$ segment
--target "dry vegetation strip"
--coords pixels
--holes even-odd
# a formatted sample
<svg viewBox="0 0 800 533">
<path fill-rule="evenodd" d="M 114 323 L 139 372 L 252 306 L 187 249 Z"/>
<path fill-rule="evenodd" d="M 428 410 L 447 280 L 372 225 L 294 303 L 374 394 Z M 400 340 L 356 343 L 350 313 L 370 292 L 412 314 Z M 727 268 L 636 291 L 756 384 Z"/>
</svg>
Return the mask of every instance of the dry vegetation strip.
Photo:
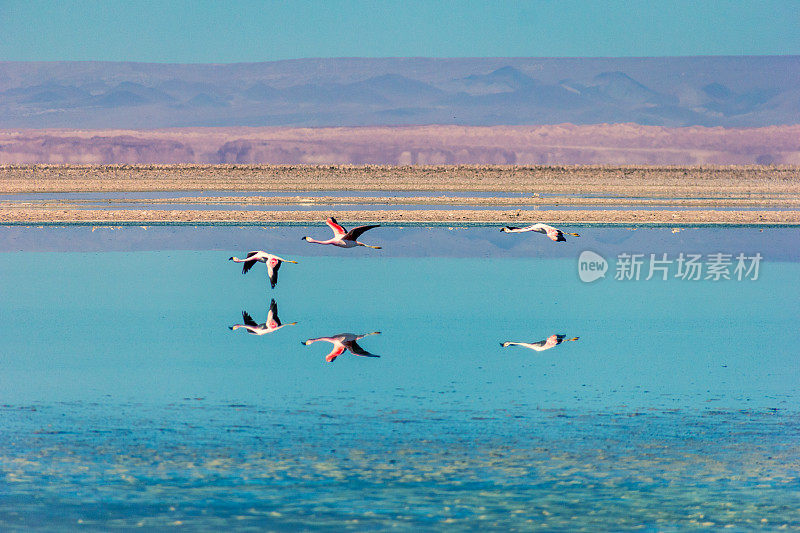
<svg viewBox="0 0 800 533">
<path fill-rule="evenodd" d="M 337 218 L 343 223 L 380 222 L 409 223 L 509 223 L 518 225 L 540 221 L 555 223 L 576 224 L 608 223 L 684 225 L 721 223 L 728 224 L 787 224 L 800 225 L 800 211 L 727 211 L 707 210 L 685 211 L 599 210 L 590 211 L 560 210 L 413 210 L 401 211 L 388 209 L 371 211 L 336 211 Z M 318 222 L 327 215 L 318 211 L 206 211 L 180 210 L 101 210 L 67 209 L 15 209 L 1 208 L 0 213 L 0 223 L 23 223 L 33 225 L 47 223 L 91 223 L 99 225 L 125 223 L 145 224 L 158 223 L 249 223 Z"/>
<path fill-rule="evenodd" d="M 382 209 L 386 206 L 440 206 L 444 209 L 453 206 L 480 206 L 501 209 L 532 207 L 548 209 L 555 206 L 581 208 L 621 208 L 660 209 L 664 208 L 753 209 L 772 209 L 783 210 L 800 208 L 800 196 L 788 194 L 778 196 L 735 198 L 687 198 L 665 199 L 643 198 L 592 198 L 559 196 L 555 197 L 479 197 L 447 196 L 425 197 L 311 197 L 305 196 L 277 197 L 190 197 L 145 199 L 111 198 L 96 200 L 77 199 L 23 200 L 4 201 L 0 195 L 0 208 L 71 209 L 75 208 L 112 209 L 140 206 L 141 210 L 152 206 L 189 205 L 184 209 L 190 209 L 194 206 L 205 209 L 229 210 L 244 206 L 260 207 L 266 210 L 280 206 L 296 206 L 297 211 L 311 207 L 329 207 L 333 209 L 346 209 L 354 205 L 364 206 L 368 209 Z"/>
<path fill-rule="evenodd" d="M 596 223 L 600 222 L 682 224 L 719 223 L 756 224 L 800 224 L 800 167 L 640 167 L 564 166 L 534 167 L 508 166 L 137 166 L 50 166 L 0 166 L 0 193 L 49 192 L 92 192 L 224 190 L 243 191 L 403 191 L 526 192 L 527 198 L 504 198 L 490 195 L 462 198 L 445 194 L 434 197 L 414 196 L 403 198 L 354 196 L 309 198 L 301 195 L 278 199 L 265 196 L 136 200 L 109 197 L 108 208 L 97 208 L 97 201 L 52 200 L 48 201 L 0 201 L 0 223 L 90 222 L 95 223 L 210 223 L 311 222 L 326 216 L 326 212 L 301 210 L 304 205 L 330 205 L 338 217 L 349 222 L 523 222 Z M 207 209 L 160 210 L 146 209 L 147 205 L 156 203 L 264 205 L 263 210 Z M 392 210 L 392 204 L 436 204 L 442 209 L 422 210 Z M 347 210 L 349 204 L 361 203 L 387 206 L 363 211 Z M 601 210 L 547 210 L 556 203 L 562 207 L 599 206 Z M 487 210 L 448 210 L 454 204 L 494 207 Z M 269 205 L 297 205 L 297 211 L 270 210 Z M 112 207 L 124 204 L 141 204 L 143 209 L 121 210 Z M 599 195 L 614 195 L 618 198 L 571 197 L 567 195 Z M 629 210 L 618 209 L 624 205 L 641 208 Z M 666 210 L 646 210 L 664 206 Z M 758 207 L 777 209 L 757 211 Z M 694 210 L 676 210 L 688 206 Z M 539 195 L 561 195 L 553 198 Z"/>
<path fill-rule="evenodd" d="M 277 165 L 253 166 L 227 165 L 173 165 L 131 166 L 125 165 L 71 166 L 41 165 L 37 166 L 0 166 L 0 193 L 47 192 L 223 190 L 248 191 L 400 190 L 405 191 L 493 191 L 564 194 L 607 193 L 634 196 L 710 195 L 728 197 L 751 194 L 800 193 L 800 167 L 729 166 L 725 167 L 645 167 L 567 166 L 530 167 L 516 166 L 325 166 Z"/>
<path fill-rule="evenodd" d="M 78 200 L 64 199 L 54 200 L 0 201 L 0 206 L 27 207 L 80 207 L 90 205 L 107 204 L 110 209 L 116 206 L 191 204 L 202 206 L 276 206 L 329 206 L 368 205 L 373 206 L 386 205 L 495 206 L 502 208 L 529 206 L 547 206 L 561 205 L 565 206 L 612 207 L 618 206 L 663 207 L 718 208 L 723 207 L 748 208 L 800 208 L 800 195 L 787 194 L 777 195 L 757 195 L 733 198 L 679 198 L 673 199 L 598 197 L 591 198 L 562 196 L 530 197 L 467 197 L 463 196 L 407 197 L 383 196 L 378 197 L 358 196 L 335 196 L 227 197 L 190 197 L 143 199 L 113 198 L 98 200 Z"/>
</svg>

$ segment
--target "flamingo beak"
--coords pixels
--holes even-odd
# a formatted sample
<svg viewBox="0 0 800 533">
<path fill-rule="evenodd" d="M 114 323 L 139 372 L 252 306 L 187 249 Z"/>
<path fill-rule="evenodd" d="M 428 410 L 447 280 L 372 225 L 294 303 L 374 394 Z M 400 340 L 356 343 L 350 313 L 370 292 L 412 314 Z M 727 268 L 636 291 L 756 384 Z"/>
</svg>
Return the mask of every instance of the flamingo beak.
<svg viewBox="0 0 800 533">
<path fill-rule="evenodd" d="M 296 264 L 299 262 L 293 260 L 289 260 L 284 262 Z"/>
<path fill-rule="evenodd" d="M 576 237 L 580 237 L 581 236 L 577 233 L 571 233 L 569 234 Z"/>
</svg>

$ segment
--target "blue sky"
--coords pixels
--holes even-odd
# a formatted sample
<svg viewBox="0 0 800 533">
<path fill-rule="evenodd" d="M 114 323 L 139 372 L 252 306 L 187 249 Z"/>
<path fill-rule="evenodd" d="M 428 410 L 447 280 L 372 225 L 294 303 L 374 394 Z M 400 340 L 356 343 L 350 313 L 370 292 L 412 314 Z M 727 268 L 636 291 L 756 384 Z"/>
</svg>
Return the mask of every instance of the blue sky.
<svg viewBox="0 0 800 533">
<path fill-rule="evenodd" d="M 800 2 L 793 0 L 734 1 L 580 1 L 576 0 L 519 2 L 505 1 L 368 1 L 358 0 L 296 1 L 149 0 L 133 1 L 90 0 L 0 0 L 0 60 L 93 60 L 198 63 L 250 62 L 313 57 L 502 57 L 538 56 L 559 57 L 715 55 L 775 55 L 800 54 Z"/>
</svg>

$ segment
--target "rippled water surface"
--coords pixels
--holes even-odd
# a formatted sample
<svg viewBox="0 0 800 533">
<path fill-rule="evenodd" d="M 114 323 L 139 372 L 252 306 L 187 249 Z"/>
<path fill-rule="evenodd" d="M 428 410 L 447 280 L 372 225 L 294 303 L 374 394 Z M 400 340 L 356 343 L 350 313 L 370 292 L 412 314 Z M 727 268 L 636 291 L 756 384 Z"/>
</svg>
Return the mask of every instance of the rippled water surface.
<svg viewBox="0 0 800 533">
<path fill-rule="evenodd" d="M 800 420 L 797 229 L 788 228 L 564 228 L 582 235 L 557 244 L 538 234 L 503 234 L 495 227 L 385 227 L 366 232 L 360 239 L 383 250 L 345 250 L 302 243 L 304 234 L 326 239 L 330 230 L 320 227 L 0 228 L 0 401 L 4 429 L 0 435 L 0 528 L 109 528 L 186 526 L 197 529 L 434 529 L 673 530 L 691 527 L 800 528 Z M 649 253 L 675 260 L 680 253 L 762 256 L 757 276 L 727 279 L 682 280 L 671 262 L 666 282 L 658 273 L 646 282 Z M 277 287 L 271 291 L 262 263 L 245 275 L 227 258 L 262 248 L 299 262 L 281 266 Z M 589 249 L 608 261 L 606 277 L 586 284 L 578 276 L 578 256 Z M 283 327 L 260 337 L 230 327 L 243 322 L 243 310 L 257 323 L 265 322 L 273 298 Z M 614 279 L 625 253 L 644 253 L 644 272 L 639 281 Z M 311 338 L 377 332 L 327 363 L 333 344 Z M 503 343 L 544 341 L 563 334 L 563 342 L 541 351 Z"/>
</svg>

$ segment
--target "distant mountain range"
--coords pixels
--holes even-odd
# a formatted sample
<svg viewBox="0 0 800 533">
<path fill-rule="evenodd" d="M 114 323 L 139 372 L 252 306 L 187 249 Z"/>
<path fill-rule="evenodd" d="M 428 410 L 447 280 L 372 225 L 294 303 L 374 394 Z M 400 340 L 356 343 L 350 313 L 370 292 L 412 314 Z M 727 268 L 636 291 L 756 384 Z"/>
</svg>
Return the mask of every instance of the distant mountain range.
<svg viewBox="0 0 800 533">
<path fill-rule="evenodd" d="M 800 123 L 800 56 L 753 57 L 600 58 L 360 59 L 313 59 L 245 64 L 158 64 L 90 62 L 0 62 L 0 128 L 146 129 L 184 127 L 294 126 L 298 127 L 419 125 L 431 124 L 472 126 L 625 123 L 674 127 L 690 126 L 757 127 Z"/>
</svg>

